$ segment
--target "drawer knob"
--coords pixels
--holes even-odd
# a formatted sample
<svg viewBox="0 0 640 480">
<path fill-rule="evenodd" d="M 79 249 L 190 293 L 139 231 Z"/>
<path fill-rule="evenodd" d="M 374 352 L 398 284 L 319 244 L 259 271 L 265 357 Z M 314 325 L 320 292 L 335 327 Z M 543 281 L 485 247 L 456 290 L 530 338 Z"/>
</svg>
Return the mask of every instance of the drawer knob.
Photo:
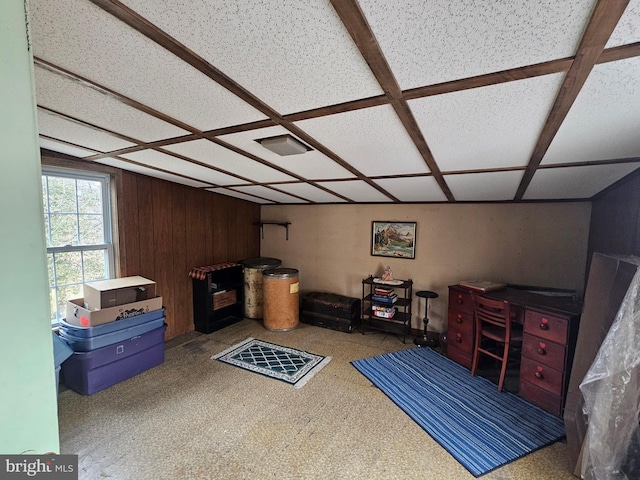
<svg viewBox="0 0 640 480">
<path fill-rule="evenodd" d="M 457 315 L 456 319 L 457 323 L 462 323 L 462 316 L 461 314 L 457 314 Z"/>
<path fill-rule="evenodd" d="M 461 343 L 462 343 L 461 333 L 460 335 L 460 333 L 456 333 L 456 342 Z"/>
<path fill-rule="evenodd" d="M 539 349 L 538 347 L 537 352 L 541 355 L 546 355 L 546 343 L 542 342 L 539 343 Z"/>
<path fill-rule="evenodd" d="M 541 319 L 540 328 L 542 330 L 547 330 L 549 329 L 548 320 L 547 318 L 543 318 Z"/>
<path fill-rule="evenodd" d="M 541 366 L 537 366 L 536 371 L 534 374 L 535 377 L 542 380 L 543 378 L 544 380 L 543 369 Z"/>
</svg>

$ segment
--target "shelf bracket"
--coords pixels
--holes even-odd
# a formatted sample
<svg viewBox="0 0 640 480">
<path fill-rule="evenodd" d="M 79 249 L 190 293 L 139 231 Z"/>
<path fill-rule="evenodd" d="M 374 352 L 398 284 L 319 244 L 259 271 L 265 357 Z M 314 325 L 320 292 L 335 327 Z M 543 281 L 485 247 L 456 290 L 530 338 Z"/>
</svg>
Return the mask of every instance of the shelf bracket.
<svg viewBox="0 0 640 480">
<path fill-rule="evenodd" d="M 291 222 L 259 222 L 258 225 L 260 225 L 262 239 L 264 239 L 264 225 L 276 225 L 284 227 L 286 231 L 286 239 L 288 242 L 289 231 L 288 229 L 291 224 Z"/>
</svg>

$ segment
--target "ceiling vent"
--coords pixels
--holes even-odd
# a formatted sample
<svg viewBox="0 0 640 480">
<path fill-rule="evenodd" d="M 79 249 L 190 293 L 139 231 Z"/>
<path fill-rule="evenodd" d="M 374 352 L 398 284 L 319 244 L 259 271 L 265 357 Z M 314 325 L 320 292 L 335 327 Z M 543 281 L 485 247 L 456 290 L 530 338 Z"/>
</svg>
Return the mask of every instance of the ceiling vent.
<svg viewBox="0 0 640 480">
<path fill-rule="evenodd" d="M 279 155 L 284 156 L 301 154 L 311 150 L 311 148 L 296 139 L 288 134 L 255 140 L 265 148 Z"/>
</svg>

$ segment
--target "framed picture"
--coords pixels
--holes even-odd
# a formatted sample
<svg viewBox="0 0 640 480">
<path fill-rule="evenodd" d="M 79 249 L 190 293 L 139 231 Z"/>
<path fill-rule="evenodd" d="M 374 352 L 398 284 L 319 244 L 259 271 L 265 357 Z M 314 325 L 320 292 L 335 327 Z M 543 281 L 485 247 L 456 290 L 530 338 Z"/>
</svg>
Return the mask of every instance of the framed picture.
<svg viewBox="0 0 640 480">
<path fill-rule="evenodd" d="M 415 253 L 416 227 L 416 222 L 372 221 L 372 240 L 371 255 L 398 258 L 415 259 Z"/>
</svg>

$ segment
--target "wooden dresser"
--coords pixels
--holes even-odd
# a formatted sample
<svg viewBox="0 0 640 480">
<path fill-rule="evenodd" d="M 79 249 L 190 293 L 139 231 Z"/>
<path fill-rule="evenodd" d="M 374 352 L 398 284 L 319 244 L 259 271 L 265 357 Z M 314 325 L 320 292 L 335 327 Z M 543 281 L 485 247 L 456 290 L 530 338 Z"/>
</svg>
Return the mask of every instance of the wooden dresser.
<svg viewBox="0 0 640 480">
<path fill-rule="evenodd" d="M 519 395 L 555 415 L 562 416 L 574 353 L 581 310 L 581 304 L 566 297 L 549 296 L 511 288 L 481 294 L 492 298 L 510 301 L 513 322 L 524 323 L 524 330 L 519 383 Z M 473 304 L 470 289 L 456 285 L 449 287 L 449 299 L 447 345 L 447 351 L 450 359 L 470 369 L 472 360 L 474 339 Z"/>
</svg>

